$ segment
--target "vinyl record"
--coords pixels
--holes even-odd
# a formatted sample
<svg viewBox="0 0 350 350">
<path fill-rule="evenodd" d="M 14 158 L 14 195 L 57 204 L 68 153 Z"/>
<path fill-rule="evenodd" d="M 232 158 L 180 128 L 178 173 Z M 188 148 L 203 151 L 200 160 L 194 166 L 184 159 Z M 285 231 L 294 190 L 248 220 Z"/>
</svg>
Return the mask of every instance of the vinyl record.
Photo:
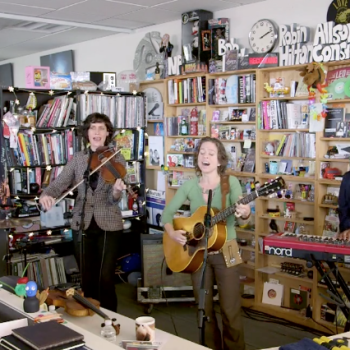
<svg viewBox="0 0 350 350">
<path fill-rule="evenodd" d="M 336 23 L 337 24 L 345 24 L 350 23 L 350 9 L 349 4 L 346 0 L 346 2 L 337 0 L 333 0 L 329 6 L 327 14 L 327 20 L 328 22 L 332 21 Z"/>
</svg>

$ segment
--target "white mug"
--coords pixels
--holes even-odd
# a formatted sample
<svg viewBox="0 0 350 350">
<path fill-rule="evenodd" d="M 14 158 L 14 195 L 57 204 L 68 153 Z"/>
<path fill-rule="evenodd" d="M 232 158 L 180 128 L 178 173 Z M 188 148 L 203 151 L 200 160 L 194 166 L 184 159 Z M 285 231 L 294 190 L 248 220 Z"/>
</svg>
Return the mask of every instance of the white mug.
<svg viewBox="0 0 350 350">
<path fill-rule="evenodd" d="M 155 320 L 153 317 L 145 316 L 140 316 L 142 317 L 138 317 L 135 321 L 136 331 L 136 340 L 141 341 L 154 341 L 155 339 Z"/>
</svg>

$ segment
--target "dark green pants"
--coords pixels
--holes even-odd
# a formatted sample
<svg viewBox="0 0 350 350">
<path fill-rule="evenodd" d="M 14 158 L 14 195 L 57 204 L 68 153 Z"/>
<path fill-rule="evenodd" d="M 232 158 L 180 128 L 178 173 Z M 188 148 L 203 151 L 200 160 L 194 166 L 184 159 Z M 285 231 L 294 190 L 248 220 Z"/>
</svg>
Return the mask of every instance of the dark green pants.
<svg viewBox="0 0 350 350">
<path fill-rule="evenodd" d="M 222 254 L 209 255 L 208 258 L 205 276 L 205 288 L 208 292 L 205 298 L 205 315 L 209 317 L 209 322 L 205 322 L 205 338 L 206 346 L 212 349 L 219 350 L 245 350 L 244 334 L 241 316 L 240 283 L 238 267 L 236 266 L 228 268 L 225 263 Z M 223 326 L 223 334 L 221 335 L 214 309 L 213 300 L 213 288 L 215 281 L 217 285 Z M 198 296 L 202 272 L 202 268 L 192 274 L 192 280 L 195 298 L 198 304 Z"/>
</svg>

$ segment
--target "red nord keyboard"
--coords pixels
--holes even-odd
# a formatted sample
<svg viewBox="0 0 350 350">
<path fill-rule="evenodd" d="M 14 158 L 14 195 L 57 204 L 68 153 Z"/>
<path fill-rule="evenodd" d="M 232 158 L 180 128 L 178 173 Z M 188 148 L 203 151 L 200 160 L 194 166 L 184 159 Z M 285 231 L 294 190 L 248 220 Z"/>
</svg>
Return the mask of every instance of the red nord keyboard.
<svg viewBox="0 0 350 350">
<path fill-rule="evenodd" d="M 290 257 L 303 259 L 311 261 L 312 257 L 317 260 L 350 263 L 350 242 L 348 241 L 319 236 L 305 235 L 297 235 L 293 233 L 281 233 L 277 234 L 273 234 L 264 238 L 264 254 L 274 255 L 284 257 Z"/>
</svg>

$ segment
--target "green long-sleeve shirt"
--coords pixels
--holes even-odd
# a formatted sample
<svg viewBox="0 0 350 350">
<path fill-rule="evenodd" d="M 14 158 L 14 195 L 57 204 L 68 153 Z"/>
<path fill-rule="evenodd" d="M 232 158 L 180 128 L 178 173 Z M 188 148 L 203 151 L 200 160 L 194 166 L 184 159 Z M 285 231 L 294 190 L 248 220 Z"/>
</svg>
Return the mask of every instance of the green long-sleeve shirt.
<svg viewBox="0 0 350 350">
<path fill-rule="evenodd" d="M 174 215 L 186 200 L 189 200 L 191 214 L 195 212 L 198 207 L 207 205 L 203 197 L 202 188 L 200 187 L 198 178 L 193 178 L 193 179 L 186 181 L 177 191 L 175 195 L 168 205 L 166 206 L 162 216 L 162 223 L 165 224 L 169 223 L 172 224 Z M 238 198 L 242 195 L 242 190 L 239 182 L 237 178 L 233 176 L 229 176 L 230 190 L 229 195 L 226 196 L 226 208 L 227 208 L 237 202 Z M 235 215 L 231 215 L 226 219 L 227 229 L 227 238 L 228 240 L 236 238 L 236 233 L 234 225 L 235 221 Z M 220 210 L 222 207 L 222 199 L 220 183 L 213 192 L 212 202 L 211 206 Z"/>
</svg>

